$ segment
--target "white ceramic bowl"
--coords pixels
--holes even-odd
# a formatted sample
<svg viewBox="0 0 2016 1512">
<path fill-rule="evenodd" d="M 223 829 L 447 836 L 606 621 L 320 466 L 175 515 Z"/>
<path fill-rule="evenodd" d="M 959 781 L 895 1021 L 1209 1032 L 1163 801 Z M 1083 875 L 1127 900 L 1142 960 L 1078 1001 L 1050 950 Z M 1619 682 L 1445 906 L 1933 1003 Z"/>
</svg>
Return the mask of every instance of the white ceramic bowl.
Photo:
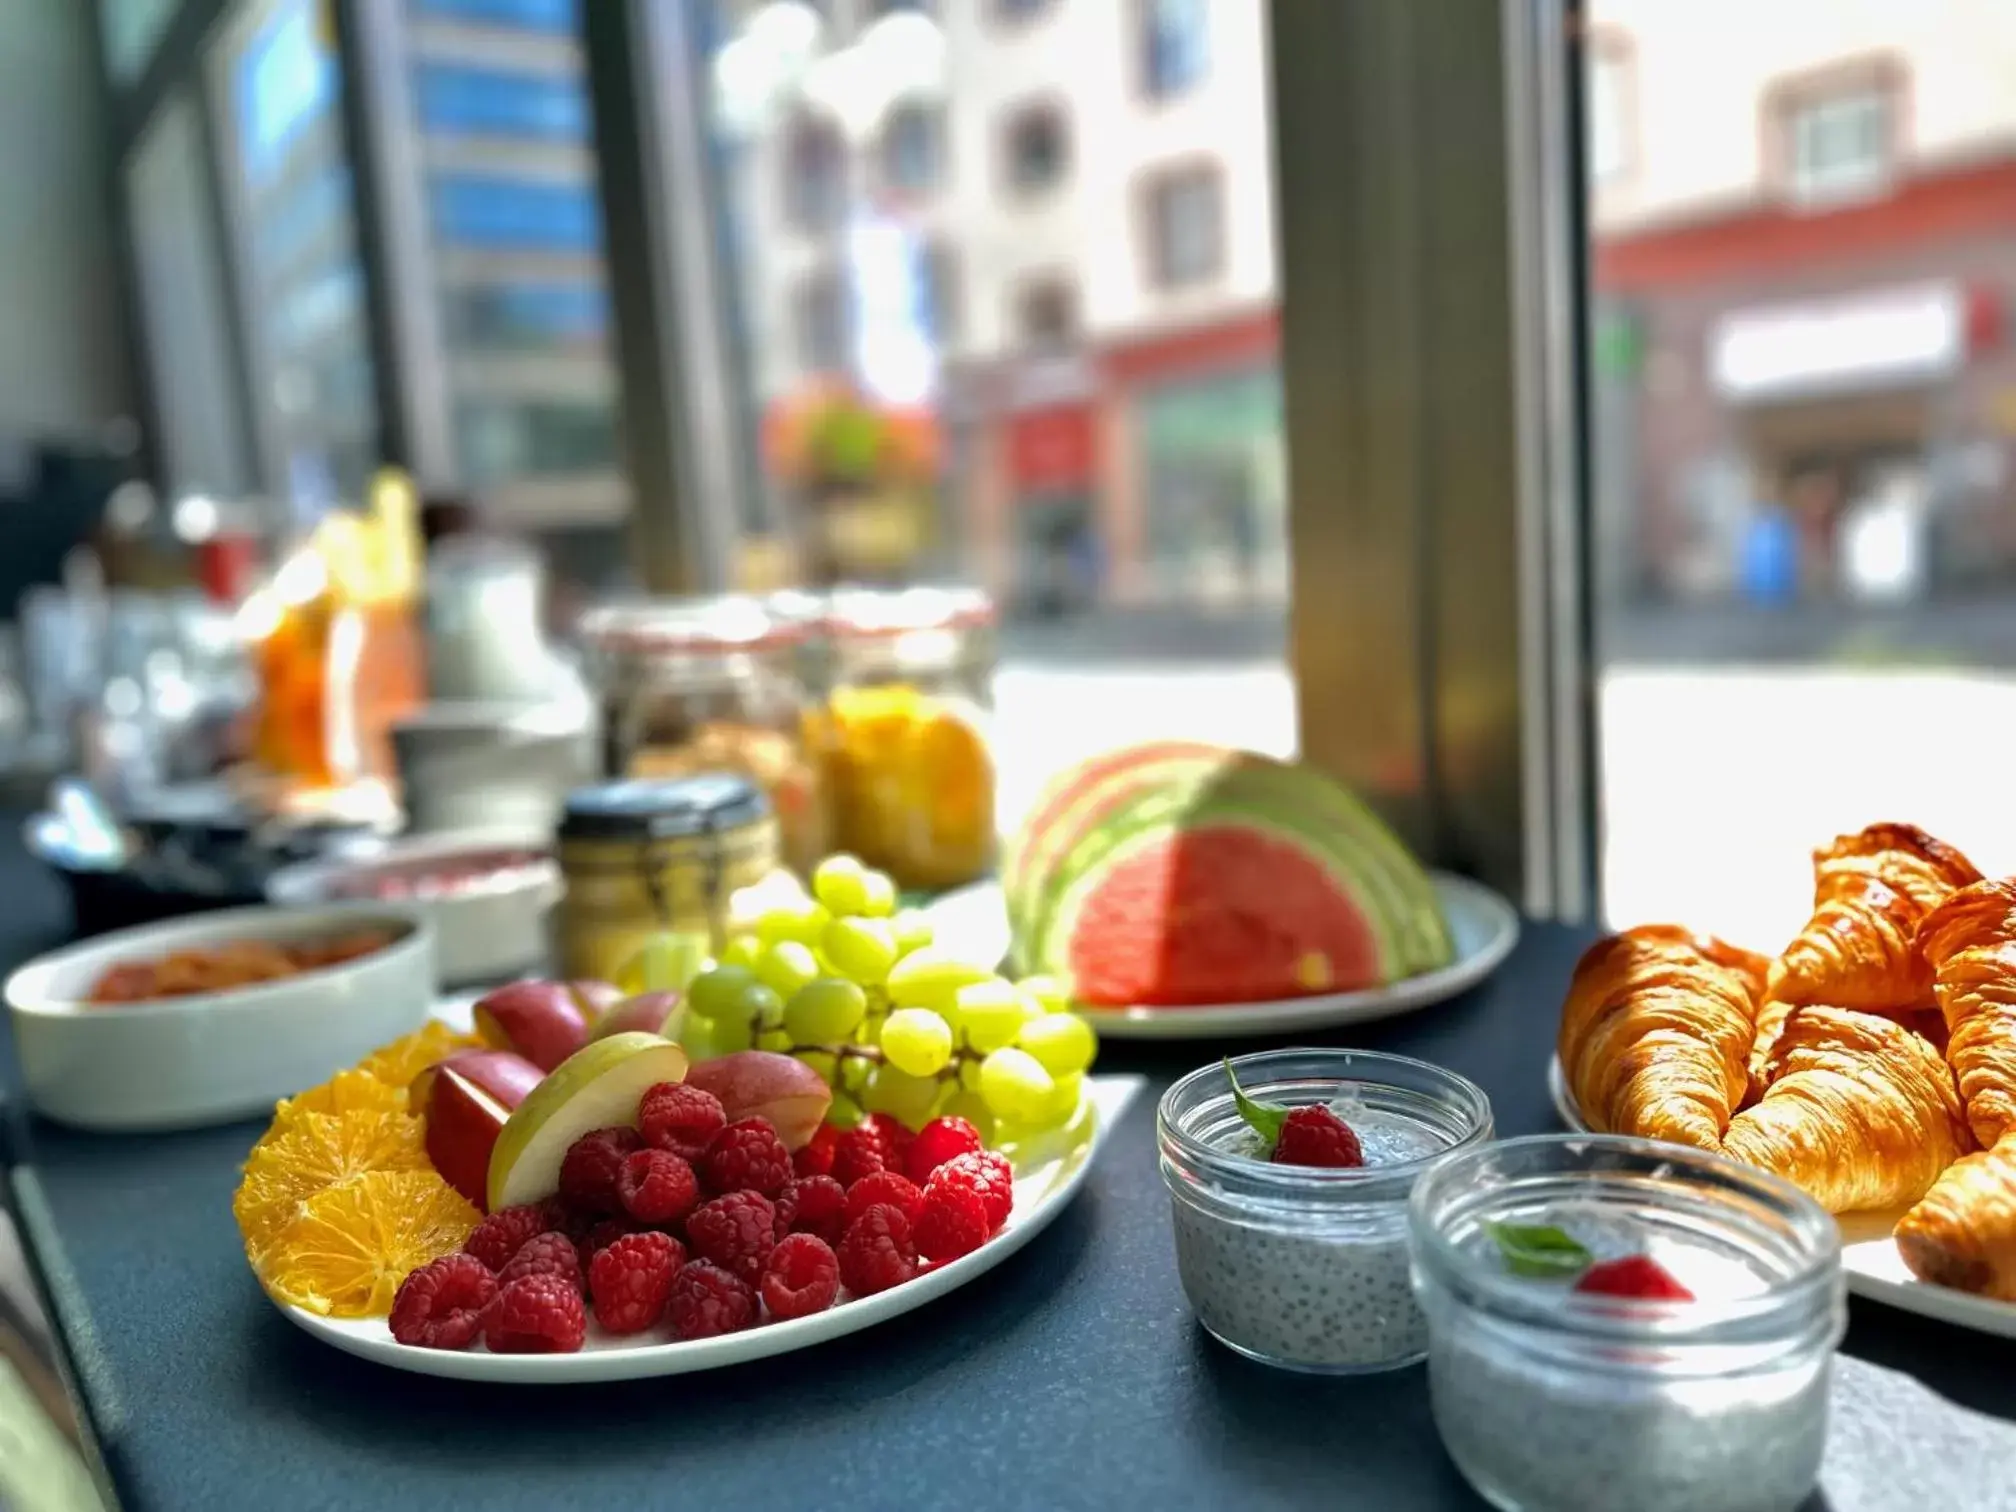
<svg viewBox="0 0 2016 1512">
<path fill-rule="evenodd" d="M 153 1132 L 215 1124 L 267 1113 L 278 1099 L 319 1083 L 373 1049 L 425 1023 L 436 995 L 431 924 L 383 907 L 355 905 L 287 910 L 259 907 L 218 911 L 107 934 L 35 959 L 8 978 L 4 989 L 28 1100 L 41 1114 L 62 1123 L 104 1132 Z M 110 966 L 241 941 L 292 941 L 321 938 L 369 927 L 395 931 L 392 943 L 365 956 L 284 979 L 230 990 L 129 1004 L 93 1005 L 85 1000 L 96 979 Z"/>
<path fill-rule="evenodd" d="M 437 977 L 444 987 L 486 985 L 540 970 L 550 956 L 546 916 L 564 890 L 559 870 L 541 842 L 528 844 L 516 831 L 417 836 L 395 841 L 371 853 L 300 864 L 274 873 L 267 882 L 267 897 L 282 907 L 364 902 L 429 919 L 434 927 Z M 373 897 L 366 891 L 379 879 L 422 872 L 430 866 L 515 856 L 524 858 L 485 878 L 472 878 L 458 886 L 431 896 Z"/>
</svg>

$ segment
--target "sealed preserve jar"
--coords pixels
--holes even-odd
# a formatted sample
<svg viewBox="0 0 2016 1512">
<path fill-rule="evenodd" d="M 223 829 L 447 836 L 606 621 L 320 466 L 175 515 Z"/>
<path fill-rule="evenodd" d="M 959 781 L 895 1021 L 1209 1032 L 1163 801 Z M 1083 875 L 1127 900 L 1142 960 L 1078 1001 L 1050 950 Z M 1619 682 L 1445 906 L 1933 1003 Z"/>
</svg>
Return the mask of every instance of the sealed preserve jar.
<svg viewBox="0 0 2016 1512">
<path fill-rule="evenodd" d="M 747 779 L 726 773 L 679 779 L 619 781 L 578 790 L 569 796 L 557 836 L 557 853 L 565 883 L 565 896 L 555 913 L 559 959 L 564 977 L 609 980 L 651 937 L 664 931 L 707 935 L 716 949 L 722 943 L 731 899 L 736 892 L 766 879 L 777 867 L 777 830 L 762 792 Z"/>
<path fill-rule="evenodd" d="M 1786 1512 L 1803 1504 L 1817 1478 L 1826 1435 L 1831 1365 L 1846 1322 L 1838 1227 L 1815 1202 L 1783 1180 L 1705 1152 L 1646 1140 L 1574 1134 L 1517 1139 L 1455 1155 L 1418 1184 L 1409 1211 L 1417 1291 L 1429 1322 L 1429 1378 L 1434 1419 L 1447 1450 L 1465 1477 L 1494 1507 L 1550 1512 Z"/>
<path fill-rule="evenodd" d="M 806 621 L 753 598 L 731 595 L 611 605 L 588 611 L 579 624 L 589 672 L 601 706 L 604 775 L 614 778 L 680 776 L 709 771 L 739 772 L 762 787 L 776 816 L 785 861 L 807 874 L 830 847 L 817 765 L 804 745 L 807 691 L 802 674 Z"/>
<path fill-rule="evenodd" d="M 996 644 L 994 607 L 978 590 L 920 588 L 893 592 L 854 590 L 836 593 L 829 602 L 820 640 L 806 664 L 815 668 L 824 700 L 808 721 L 809 743 L 819 756 L 835 845 L 890 873 L 903 888 L 944 889 L 981 877 L 992 863 L 995 843 L 995 769 L 989 737 Z"/>
<path fill-rule="evenodd" d="M 1160 1168 L 1169 1191 L 1180 1282 L 1202 1326 L 1232 1350 L 1265 1363 L 1309 1372 L 1352 1373 L 1392 1369 L 1418 1361 L 1427 1349 L 1428 1329 L 1409 1284 L 1407 1202 L 1418 1181 L 1449 1152 L 1474 1148 L 1492 1136 L 1488 1097 L 1472 1081 L 1421 1060 L 1364 1050 L 1292 1049 L 1236 1057 L 1231 1063 L 1241 1089 L 1252 1099 L 1281 1106 L 1329 1104 L 1357 1134 L 1366 1161 L 1362 1167 L 1340 1169 L 1269 1163 L 1259 1138 L 1240 1116 L 1223 1063 L 1203 1067 L 1171 1086 L 1157 1110 Z"/>
</svg>

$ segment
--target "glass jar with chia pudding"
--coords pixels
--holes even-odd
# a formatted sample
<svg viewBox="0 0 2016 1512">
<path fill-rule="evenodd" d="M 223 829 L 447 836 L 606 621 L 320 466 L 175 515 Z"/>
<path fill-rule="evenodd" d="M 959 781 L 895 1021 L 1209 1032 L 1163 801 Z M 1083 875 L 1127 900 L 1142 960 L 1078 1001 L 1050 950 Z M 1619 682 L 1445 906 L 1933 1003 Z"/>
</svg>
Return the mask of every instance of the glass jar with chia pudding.
<svg viewBox="0 0 2016 1512">
<path fill-rule="evenodd" d="M 1170 1191 L 1179 1276 L 1202 1326 L 1232 1350 L 1264 1363 L 1310 1372 L 1349 1373 L 1392 1369 L 1421 1359 L 1427 1350 L 1427 1324 L 1410 1290 L 1405 1205 L 1416 1183 L 1440 1158 L 1490 1140 L 1493 1125 L 1488 1098 L 1473 1082 L 1423 1061 L 1364 1050 L 1294 1049 L 1246 1055 L 1193 1072 L 1167 1090 L 1158 1109 L 1159 1168 Z M 1363 1163 L 1344 1168 L 1277 1163 L 1235 1101 L 1233 1074 L 1244 1097 L 1280 1110 L 1327 1105 L 1353 1131 Z"/>
<path fill-rule="evenodd" d="M 1847 1322 L 1837 1226 L 1822 1208 L 1784 1180 L 1699 1150 L 1623 1137 L 1575 1135 L 1517 1139 L 1465 1152 L 1443 1163 L 1416 1187 L 1409 1209 L 1416 1290 L 1429 1321 L 1429 1378 L 1434 1419 L 1452 1460 L 1480 1494 L 1498 1508 L 1568 1512 L 1772 1512 L 1799 1506 L 1816 1482 L 1826 1434 L 1831 1363 Z"/>
</svg>

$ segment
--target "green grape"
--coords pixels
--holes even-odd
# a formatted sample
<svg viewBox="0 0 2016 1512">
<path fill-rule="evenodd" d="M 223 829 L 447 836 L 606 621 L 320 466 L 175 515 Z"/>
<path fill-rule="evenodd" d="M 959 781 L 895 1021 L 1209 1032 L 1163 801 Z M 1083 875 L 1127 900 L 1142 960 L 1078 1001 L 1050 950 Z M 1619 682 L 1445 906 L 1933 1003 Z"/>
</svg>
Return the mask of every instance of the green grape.
<svg viewBox="0 0 2016 1512">
<path fill-rule="evenodd" d="M 835 918 L 825 927 L 821 952 L 844 976 L 864 986 L 883 983 L 899 957 L 892 930 L 886 920 L 865 918 Z"/>
<path fill-rule="evenodd" d="M 943 1013 L 952 1009 L 959 988 L 990 979 L 994 974 L 989 970 L 955 958 L 941 949 L 928 947 L 907 955 L 897 962 L 888 974 L 887 989 L 891 1002 L 898 1007 L 927 1007 Z"/>
<path fill-rule="evenodd" d="M 1041 1118 L 1048 1108 L 1055 1084 L 1049 1072 L 1028 1052 L 1009 1046 L 992 1052 L 982 1060 L 980 1093 L 998 1119 L 1013 1123 L 1027 1123 Z"/>
<path fill-rule="evenodd" d="M 958 1063 L 958 1082 L 964 1090 L 977 1092 L 980 1086 L 981 1060 L 967 1058 Z"/>
<path fill-rule="evenodd" d="M 723 964 L 702 973 L 688 987 L 684 1000 L 691 1013 L 701 1018 L 710 1019 L 727 1012 L 746 989 L 755 984 L 755 976 L 747 967 Z"/>
<path fill-rule="evenodd" d="M 783 1028 L 762 1030 L 755 1036 L 755 1048 L 771 1052 L 780 1053 L 788 1051 L 793 1043 L 792 1036 Z"/>
<path fill-rule="evenodd" d="M 780 999 L 788 1001 L 797 991 L 820 975 L 818 963 L 811 949 L 804 943 L 792 939 L 770 945 L 756 967 L 756 978 L 775 993 Z"/>
<path fill-rule="evenodd" d="M 825 1122 L 843 1131 L 852 1128 L 861 1122 L 866 1112 L 855 1097 L 844 1091 L 836 1091 L 829 1106 Z"/>
<path fill-rule="evenodd" d="M 951 1061 L 953 1038 L 950 1026 L 941 1015 L 924 1008 L 900 1008 L 889 1014 L 881 1030 L 881 1047 L 890 1064 L 902 1071 L 917 1077 L 932 1077 Z"/>
<path fill-rule="evenodd" d="M 841 1060 L 838 1086 L 841 1092 L 858 1095 L 867 1084 L 869 1073 L 875 1068 L 874 1063 L 860 1057 L 846 1057 Z"/>
<path fill-rule="evenodd" d="M 1084 1072 L 1092 1063 L 1097 1049 L 1096 1037 L 1088 1023 L 1075 1014 L 1051 1013 L 1028 1019 L 1021 1026 L 1014 1042 L 1028 1052 L 1054 1077 Z"/>
<path fill-rule="evenodd" d="M 730 965 L 752 971 L 764 948 L 763 943 L 755 934 L 745 932 L 735 936 L 724 946 L 720 959 L 720 965 Z"/>
<path fill-rule="evenodd" d="M 865 872 L 862 879 L 864 894 L 858 913 L 863 917 L 889 918 L 896 910 L 898 896 L 894 881 L 885 873 L 871 870 Z"/>
<path fill-rule="evenodd" d="M 714 1048 L 714 1027 L 712 1021 L 689 1013 L 685 1018 L 678 1036 L 678 1041 L 691 1061 L 696 1062 L 713 1058 L 718 1053 Z"/>
<path fill-rule="evenodd" d="M 1045 1128 L 1061 1126 L 1068 1123 L 1077 1110 L 1083 1095 L 1083 1076 L 1081 1072 L 1056 1076 L 1052 1095 L 1039 1122 Z"/>
<path fill-rule="evenodd" d="M 839 1059 L 833 1053 L 821 1051 L 800 1051 L 796 1058 L 820 1075 L 829 1087 L 836 1085 L 839 1072 Z"/>
<path fill-rule="evenodd" d="M 814 899 L 806 898 L 771 910 L 758 918 L 755 930 L 763 943 L 772 946 L 786 942 L 794 942 L 808 946 L 815 945 L 821 937 L 831 914 Z"/>
<path fill-rule="evenodd" d="M 712 1022 L 709 1029 L 710 1059 L 753 1049 L 755 1031 L 752 1023 L 747 1020 L 737 1022 L 722 1018 Z"/>
<path fill-rule="evenodd" d="M 875 1011 L 871 1003 L 870 1011 L 856 1031 L 855 1039 L 858 1043 L 868 1046 L 879 1046 L 883 1025 L 887 1017 L 886 1007 L 880 1012 Z"/>
<path fill-rule="evenodd" d="M 933 926 L 925 914 L 915 909 L 903 909 L 894 914 L 889 923 L 899 955 L 905 955 L 931 945 L 934 938 Z"/>
<path fill-rule="evenodd" d="M 814 896 L 834 917 L 865 914 L 869 893 L 865 879 L 866 869 L 859 859 L 849 854 L 836 854 L 821 861 L 813 873 L 812 886 Z"/>
<path fill-rule="evenodd" d="M 873 1068 L 862 1095 L 863 1106 L 869 1111 L 888 1114 L 914 1130 L 928 1121 L 938 1098 L 940 1086 L 935 1077 L 911 1075 L 889 1064 Z"/>
<path fill-rule="evenodd" d="M 717 1022 L 753 1026 L 773 1026 L 779 1022 L 783 1005 L 778 994 L 760 982 L 751 982 L 724 1005 L 717 1017 Z"/>
<path fill-rule="evenodd" d="M 1071 1005 L 1069 997 L 1062 985 L 1054 977 L 1040 975 L 1022 978 L 1016 985 L 1042 1013 L 1061 1013 L 1069 1011 Z"/>
<path fill-rule="evenodd" d="M 939 1111 L 940 1116 L 957 1116 L 965 1119 L 975 1127 L 984 1143 L 991 1147 L 995 1142 L 996 1119 L 982 1097 L 974 1089 L 958 1087 L 948 1102 Z"/>
<path fill-rule="evenodd" d="M 983 1054 L 1012 1044 L 1029 1015 L 1029 1006 L 1017 989 L 998 976 L 959 988 L 955 996 L 956 1020 L 967 1045 Z"/>
<path fill-rule="evenodd" d="M 846 1041 L 861 1023 L 866 1013 L 866 996 L 854 982 L 824 976 L 797 990 L 783 1009 L 783 1022 L 792 1042 L 799 1044 L 829 1044 Z"/>
</svg>

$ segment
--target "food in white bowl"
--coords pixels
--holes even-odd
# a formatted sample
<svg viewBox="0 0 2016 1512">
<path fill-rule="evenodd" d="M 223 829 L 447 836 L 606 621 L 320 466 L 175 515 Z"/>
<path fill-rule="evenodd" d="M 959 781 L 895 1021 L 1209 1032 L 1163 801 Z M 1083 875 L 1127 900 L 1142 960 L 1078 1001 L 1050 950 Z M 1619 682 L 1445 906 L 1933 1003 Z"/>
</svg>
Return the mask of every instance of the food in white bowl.
<svg viewBox="0 0 2016 1512">
<path fill-rule="evenodd" d="M 432 928 L 427 922 L 375 905 L 340 905 L 299 909 L 251 908 L 214 912 L 110 933 L 34 959 L 7 979 L 5 989 L 27 1100 L 44 1116 L 82 1128 L 111 1132 L 159 1131 L 207 1125 L 270 1112 L 274 1104 L 427 1020 L 436 991 Z M 250 984 L 134 1002 L 93 1002 L 93 988 L 117 967 L 228 947 L 272 946 L 299 952 L 358 935 L 382 936 L 384 944 L 349 959 Z"/>
</svg>

